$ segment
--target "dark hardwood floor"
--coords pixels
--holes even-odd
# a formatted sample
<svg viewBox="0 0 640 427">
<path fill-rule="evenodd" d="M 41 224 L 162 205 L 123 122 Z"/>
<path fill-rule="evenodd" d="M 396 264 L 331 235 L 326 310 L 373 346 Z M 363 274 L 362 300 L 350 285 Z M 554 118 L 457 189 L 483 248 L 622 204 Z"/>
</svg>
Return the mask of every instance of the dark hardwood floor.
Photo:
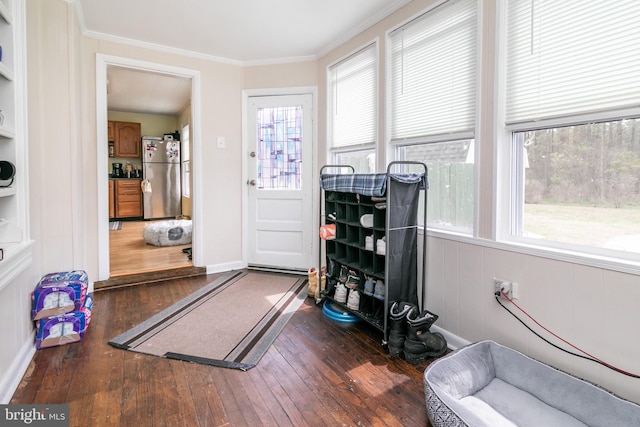
<svg viewBox="0 0 640 427">
<path fill-rule="evenodd" d="M 298 310 L 257 366 L 247 372 L 176 361 L 113 348 L 107 341 L 214 280 L 215 274 L 94 292 L 95 301 L 91 323 L 83 342 L 38 350 L 10 403 L 68 403 L 70 407 L 70 426 L 77 426 L 416 426 L 428 426 L 421 377 L 427 364 L 411 365 L 402 360 L 390 358 L 381 345 L 382 334 L 366 324 L 345 324 L 329 320 L 309 298 Z"/>
</svg>

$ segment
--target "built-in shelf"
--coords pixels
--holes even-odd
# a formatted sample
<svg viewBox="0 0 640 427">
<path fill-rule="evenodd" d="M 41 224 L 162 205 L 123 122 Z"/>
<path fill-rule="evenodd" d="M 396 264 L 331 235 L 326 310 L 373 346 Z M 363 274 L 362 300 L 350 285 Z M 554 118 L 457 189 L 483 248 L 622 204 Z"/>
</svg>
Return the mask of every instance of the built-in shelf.
<svg viewBox="0 0 640 427">
<path fill-rule="evenodd" d="M 9 139 L 15 138 L 15 132 L 4 127 L 0 127 L 0 137 L 10 138 Z"/>
<path fill-rule="evenodd" d="M 8 188 L 0 186 L 0 290 L 7 285 L 32 263 L 32 242 L 29 237 L 29 218 L 26 206 L 28 186 L 26 180 L 28 173 L 27 168 L 28 148 L 25 140 L 26 130 L 26 117 L 25 44 L 25 0 L 0 0 L 0 44 L 2 48 L 2 58 L 0 62 L 0 87 L 1 91 L 0 108 L 5 116 L 0 128 L 0 146 L 3 158 L 16 163 L 17 171 L 15 179 Z M 10 181 L 2 181 L 0 184 L 5 185 Z"/>
<path fill-rule="evenodd" d="M 6 197 L 16 195 L 17 193 L 17 189 L 13 187 L 0 187 L 0 198 L 2 197 Z"/>
<path fill-rule="evenodd" d="M 12 24 L 12 17 L 11 13 L 5 4 L 1 1 L 0 2 L 0 17 L 5 20 L 8 24 Z"/>
<path fill-rule="evenodd" d="M 11 81 L 15 78 L 13 73 L 4 63 L 0 62 L 0 76 L 4 77 L 6 79 Z"/>
<path fill-rule="evenodd" d="M 0 243 L 0 249 L 2 249 L 2 260 L 0 260 L 0 291 L 11 282 L 31 264 L 32 260 L 32 249 L 33 241 L 26 241 L 18 243 Z"/>
</svg>

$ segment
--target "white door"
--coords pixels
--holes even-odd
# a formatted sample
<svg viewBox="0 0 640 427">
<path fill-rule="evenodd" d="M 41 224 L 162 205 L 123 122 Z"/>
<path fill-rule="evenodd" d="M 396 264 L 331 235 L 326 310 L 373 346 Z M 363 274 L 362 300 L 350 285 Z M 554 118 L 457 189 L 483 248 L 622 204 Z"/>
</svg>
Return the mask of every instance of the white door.
<svg viewBox="0 0 640 427">
<path fill-rule="evenodd" d="M 313 140 L 313 106 L 311 93 L 302 95 L 258 96 L 248 98 L 247 122 L 248 126 L 248 225 L 248 264 L 288 270 L 307 270 L 312 264 L 313 212 L 312 205 L 313 184 L 312 180 Z"/>
</svg>

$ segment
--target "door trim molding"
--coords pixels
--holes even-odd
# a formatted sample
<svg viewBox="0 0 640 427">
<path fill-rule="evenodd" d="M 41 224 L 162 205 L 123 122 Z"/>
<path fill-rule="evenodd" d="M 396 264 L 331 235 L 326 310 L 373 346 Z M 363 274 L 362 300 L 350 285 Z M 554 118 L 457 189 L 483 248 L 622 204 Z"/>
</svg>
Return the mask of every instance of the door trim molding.
<svg viewBox="0 0 640 427">
<path fill-rule="evenodd" d="M 249 177 L 248 164 L 248 114 L 249 98 L 263 96 L 302 95 L 311 95 L 313 108 L 312 123 L 312 182 L 318 182 L 318 166 L 316 163 L 318 152 L 318 132 L 317 127 L 318 111 L 317 86 L 305 86 L 303 87 L 271 88 L 261 89 L 247 89 L 242 91 L 242 182 L 246 183 Z M 247 185 L 243 185 L 242 200 L 242 263 L 244 267 L 248 267 L 248 189 Z M 312 224 L 313 229 L 317 230 L 319 226 L 318 209 L 318 196 L 319 188 L 314 185 L 311 192 L 313 217 Z M 318 239 L 312 239 L 312 260 L 319 259 L 317 251 L 319 250 Z"/>
<path fill-rule="evenodd" d="M 105 166 L 108 162 L 107 125 L 108 117 L 107 94 L 107 67 L 111 65 L 191 78 L 191 106 L 192 122 L 190 126 L 190 136 L 192 143 L 192 175 L 193 179 L 192 198 L 192 232 L 193 266 L 202 266 L 202 239 L 198 232 L 200 222 L 202 215 L 201 166 L 202 162 L 201 147 L 201 81 L 200 72 L 196 70 L 97 53 L 96 58 L 96 129 L 97 157 L 96 161 L 98 220 L 98 281 L 109 279 L 110 273 L 109 261 L 108 198 L 108 174 Z"/>
</svg>

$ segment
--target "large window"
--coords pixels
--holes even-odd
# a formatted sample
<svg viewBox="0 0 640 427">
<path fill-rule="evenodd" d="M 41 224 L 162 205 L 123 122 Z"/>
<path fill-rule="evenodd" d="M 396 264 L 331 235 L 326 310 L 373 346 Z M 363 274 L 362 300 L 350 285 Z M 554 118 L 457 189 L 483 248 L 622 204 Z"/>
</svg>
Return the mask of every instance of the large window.
<svg viewBox="0 0 640 427">
<path fill-rule="evenodd" d="M 505 121 L 510 143 L 511 191 L 511 225 L 509 233 L 513 238 L 592 253 L 606 253 L 613 249 L 637 255 L 640 251 L 640 96 L 640 1 L 597 1 L 509 0 L 506 12 L 506 56 Z"/>
<path fill-rule="evenodd" d="M 375 172 L 375 150 L 377 138 L 377 63 L 376 44 L 371 44 L 343 60 L 329 67 L 328 75 L 329 130 L 329 145 L 331 160 L 334 164 L 348 164 L 352 166 L 360 173 L 368 173 Z"/>
<path fill-rule="evenodd" d="M 477 33 L 477 0 L 449 0 L 390 33 L 389 106 L 389 139 L 395 150 L 395 157 L 399 160 L 414 160 L 424 162 L 428 168 L 430 185 L 427 221 L 430 227 L 468 233 L 473 232 L 474 206 L 474 146 L 476 115 Z"/>
</svg>

